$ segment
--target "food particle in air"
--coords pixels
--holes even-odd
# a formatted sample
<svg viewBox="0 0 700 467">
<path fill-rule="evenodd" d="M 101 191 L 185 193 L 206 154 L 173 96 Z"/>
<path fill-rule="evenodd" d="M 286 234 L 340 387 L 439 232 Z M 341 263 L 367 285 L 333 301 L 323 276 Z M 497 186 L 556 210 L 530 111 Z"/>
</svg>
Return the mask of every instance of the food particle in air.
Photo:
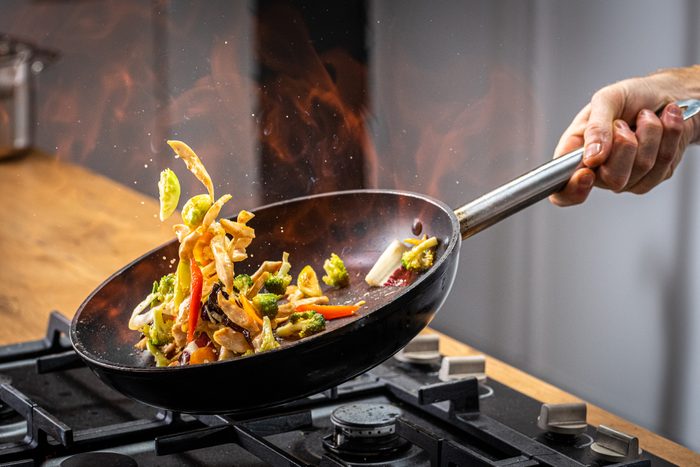
<svg viewBox="0 0 700 467">
<path fill-rule="evenodd" d="M 159 216 L 160 220 L 163 221 L 170 217 L 177 207 L 179 201 L 181 190 L 179 181 L 175 173 L 170 169 L 166 169 L 161 172 L 158 184 L 160 205 Z"/>
</svg>

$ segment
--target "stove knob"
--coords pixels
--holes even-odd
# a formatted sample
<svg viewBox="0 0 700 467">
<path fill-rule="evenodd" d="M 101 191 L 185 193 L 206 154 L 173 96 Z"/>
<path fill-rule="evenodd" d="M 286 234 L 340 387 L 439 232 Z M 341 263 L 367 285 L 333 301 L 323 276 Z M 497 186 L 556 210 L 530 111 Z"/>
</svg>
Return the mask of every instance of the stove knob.
<svg viewBox="0 0 700 467">
<path fill-rule="evenodd" d="M 434 334 L 423 334 L 417 336 L 413 339 L 401 350 L 393 357 L 397 360 L 406 363 L 430 365 L 439 363 L 441 356 L 439 350 L 439 336 Z"/>
<path fill-rule="evenodd" d="M 585 432 L 587 425 L 586 419 L 587 415 L 587 407 L 585 403 L 580 402 L 578 403 L 543 404 L 537 422 L 538 427 L 544 431 L 564 435 L 577 435 Z"/>
<path fill-rule="evenodd" d="M 485 368 L 486 364 L 484 355 L 476 355 L 474 356 L 466 356 L 444 357 L 442 361 L 440 369 L 438 373 L 438 378 L 442 381 L 448 381 L 462 379 L 470 377 L 476 377 L 480 382 L 486 380 Z"/>
<path fill-rule="evenodd" d="M 597 432 L 595 442 L 590 445 L 593 456 L 598 459 L 611 462 L 623 462 L 636 460 L 641 456 L 642 452 L 637 438 L 612 429 L 603 425 L 599 425 Z"/>
</svg>

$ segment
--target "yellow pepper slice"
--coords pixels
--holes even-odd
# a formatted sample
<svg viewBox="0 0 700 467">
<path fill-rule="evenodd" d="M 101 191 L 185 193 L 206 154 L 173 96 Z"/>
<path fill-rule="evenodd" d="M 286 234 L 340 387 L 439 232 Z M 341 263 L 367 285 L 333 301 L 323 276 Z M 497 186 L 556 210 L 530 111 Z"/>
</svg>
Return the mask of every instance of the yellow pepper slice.
<svg viewBox="0 0 700 467">
<path fill-rule="evenodd" d="M 316 274 L 314 270 L 310 265 L 306 265 L 299 274 L 297 281 L 298 288 L 308 297 L 317 297 L 322 295 L 322 291 Z"/>
</svg>

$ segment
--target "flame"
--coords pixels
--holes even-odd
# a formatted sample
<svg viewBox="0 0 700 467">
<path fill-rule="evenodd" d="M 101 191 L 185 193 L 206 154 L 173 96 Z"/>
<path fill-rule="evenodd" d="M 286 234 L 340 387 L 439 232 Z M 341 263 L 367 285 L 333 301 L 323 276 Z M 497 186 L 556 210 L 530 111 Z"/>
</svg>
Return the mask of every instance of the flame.
<svg viewBox="0 0 700 467">
<path fill-rule="evenodd" d="M 239 196 L 258 190 L 236 206 L 249 208 L 267 201 L 329 191 L 367 187 L 385 187 L 423 192 L 451 203 L 475 194 L 495 179 L 505 182 L 505 165 L 498 161 L 528 150 L 528 138 L 516 138 L 533 133 L 533 125 L 503 109 L 527 109 L 533 107 L 528 84 L 521 81 L 516 71 L 492 64 L 487 67 L 489 78 L 471 87 L 467 98 L 454 99 L 449 87 L 470 78 L 463 60 L 428 68 L 405 47 L 398 48 L 385 67 L 395 71 L 389 76 L 379 76 L 379 92 L 369 97 L 368 66 L 342 48 L 316 49 L 302 15 L 292 6 L 274 2 L 260 4 L 258 11 L 226 17 L 212 35 L 210 44 L 195 40 L 187 52 L 208 55 L 209 68 L 194 68 L 184 77 L 168 76 L 169 59 L 187 60 L 183 53 L 168 41 L 181 40 L 190 47 L 187 37 L 201 32 L 203 18 L 215 17 L 206 6 L 194 5 L 176 19 L 169 15 L 170 2 L 113 2 L 106 9 L 102 2 L 34 2 L 14 11 L 15 31 L 43 31 L 43 41 L 63 53 L 55 73 L 47 69 L 48 87 L 38 87 L 40 131 L 59 157 L 102 169 L 112 178 L 153 192 L 158 170 L 167 164 L 177 170 L 163 141 L 170 136 L 186 140 L 202 156 L 216 182 L 231 185 L 224 190 Z M 184 195 L 202 191 L 190 177 L 181 177 Z M 453 187 L 458 184 L 476 187 L 474 191 Z M 145 170 L 149 157 L 156 160 Z"/>
<path fill-rule="evenodd" d="M 311 44 L 310 37 L 299 14 L 288 6 L 278 6 L 261 11 L 258 22 L 258 54 L 263 76 L 259 91 L 260 113 L 259 135 L 262 151 L 262 174 L 264 178 L 264 196 L 270 201 L 308 194 L 364 187 L 364 156 L 373 152 L 365 123 L 366 109 L 364 87 L 367 69 L 343 50 L 333 49 L 319 55 Z"/>
</svg>

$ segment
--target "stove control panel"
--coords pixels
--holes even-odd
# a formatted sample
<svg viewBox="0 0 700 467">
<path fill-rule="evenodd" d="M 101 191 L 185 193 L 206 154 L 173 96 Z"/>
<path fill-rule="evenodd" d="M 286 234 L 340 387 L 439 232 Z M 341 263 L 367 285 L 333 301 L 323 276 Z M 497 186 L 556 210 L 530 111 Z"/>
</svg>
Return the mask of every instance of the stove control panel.
<svg viewBox="0 0 700 467">
<path fill-rule="evenodd" d="M 587 425 L 587 408 L 585 403 L 580 402 L 578 403 L 543 404 L 537 420 L 537 424 L 540 429 L 549 433 L 554 433 L 560 435 L 578 435 L 585 432 Z"/>
<path fill-rule="evenodd" d="M 641 457 L 642 452 L 637 438 L 600 424 L 597 430 L 595 441 L 590 445 L 590 449 L 594 457 L 598 459 L 610 462 L 619 462 L 632 461 Z"/>
<path fill-rule="evenodd" d="M 412 339 L 407 345 L 393 357 L 400 362 L 413 364 L 426 365 L 439 364 L 441 357 L 439 350 L 439 336 L 434 334 L 421 334 Z"/>
<path fill-rule="evenodd" d="M 481 382 L 486 380 L 485 368 L 486 364 L 484 355 L 477 355 L 473 356 L 463 356 L 443 357 L 438 375 L 438 378 L 442 381 L 451 381 L 471 377 L 475 377 Z"/>
</svg>

